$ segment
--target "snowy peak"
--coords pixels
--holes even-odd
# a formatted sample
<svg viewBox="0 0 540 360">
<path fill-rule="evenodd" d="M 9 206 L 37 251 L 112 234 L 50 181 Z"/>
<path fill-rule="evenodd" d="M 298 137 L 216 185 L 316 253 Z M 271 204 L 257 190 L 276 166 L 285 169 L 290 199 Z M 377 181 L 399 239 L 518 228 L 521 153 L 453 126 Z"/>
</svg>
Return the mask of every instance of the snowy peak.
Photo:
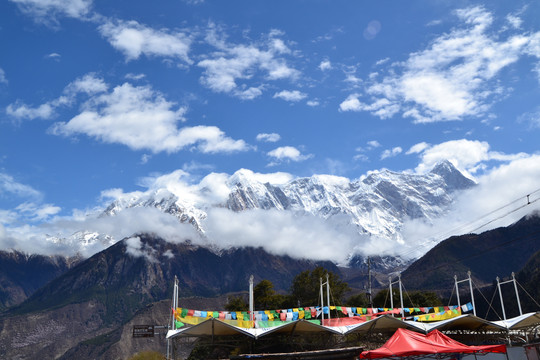
<svg viewBox="0 0 540 360">
<path fill-rule="evenodd" d="M 445 159 L 445 161 L 440 162 L 431 170 L 430 174 L 435 174 L 441 176 L 444 180 L 447 186 L 448 191 L 462 190 L 474 186 L 475 182 L 464 175 L 449 161 Z"/>
<path fill-rule="evenodd" d="M 473 186 L 474 182 L 466 177 L 448 161 L 439 164 L 428 174 L 399 173 L 387 170 L 370 172 L 367 176 L 352 181 L 343 177 L 328 175 L 314 175 L 310 177 L 293 179 L 289 174 L 259 174 L 243 168 L 228 177 L 224 174 L 211 174 L 198 184 L 179 184 L 175 186 L 121 195 L 104 210 L 101 216 L 116 216 L 133 208 L 153 208 L 176 217 L 180 222 L 192 224 L 202 236 L 212 236 L 205 231 L 220 225 L 208 218 L 215 215 L 214 209 L 227 209 L 236 213 L 251 210 L 270 210 L 291 212 L 291 219 L 301 220 L 301 216 L 308 214 L 339 227 L 349 227 L 346 237 L 356 243 L 355 248 L 361 249 L 365 242 L 382 240 L 402 243 L 406 242 L 401 233 L 404 222 L 408 219 L 420 219 L 428 223 L 444 215 L 453 201 L 456 192 Z M 81 243 L 87 243 L 93 240 L 110 241 L 104 234 L 87 233 L 80 231 Z M 357 232 L 357 238 L 351 238 L 349 230 Z M 207 238 L 209 245 L 220 239 Z M 260 226 L 272 226 L 277 224 L 263 224 Z"/>
</svg>

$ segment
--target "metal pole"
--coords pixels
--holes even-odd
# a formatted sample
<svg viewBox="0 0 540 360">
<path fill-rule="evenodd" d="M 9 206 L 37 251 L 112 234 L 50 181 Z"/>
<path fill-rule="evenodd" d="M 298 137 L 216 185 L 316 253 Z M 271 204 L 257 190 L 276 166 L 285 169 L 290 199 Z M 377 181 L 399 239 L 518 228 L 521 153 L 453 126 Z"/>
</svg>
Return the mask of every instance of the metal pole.
<svg viewBox="0 0 540 360">
<path fill-rule="evenodd" d="M 369 288 L 368 297 L 368 301 L 369 307 L 373 307 L 372 302 L 372 291 L 371 272 L 371 263 L 369 255 L 368 257 L 368 290 Z"/>
<path fill-rule="evenodd" d="M 391 308 L 393 309 L 394 308 L 393 303 L 392 285 L 392 279 L 390 275 L 389 277 L 389 292 L 391 304 Z"/>
<path fill-rule="evenodd" d="M 252 274 L 249 279 L 249 301 L 250 321 L 251 326 L 253 326 L 254 316 L 254 296 L 253 291 L 254 293 L 253 285 L 254 277 Z"/>
<path fill-rule="evenodd" d="M 458 308 L 459 307 L 461 306 L 460 301 L 459 290 L 458 286 L 457 275 L 454 275 L 455 284 L 455 288 L 457 297 Z"/>
<path fill-rule="evenodd" d="M 327 272 L 326 276 L 327 294 L 327 303 L 329 308 L 328 319 L 330 319 L 330 294 L 329 279 L 329 275 Z"/>
<path fill-rule="evenodd" d="M 514 272 L 512 272 L 512 277 L 514 284 L 515 291 L 518 305 L 520 315 L 523 315 L 519 297 L 517 285 Z"/>
<path fill-rule="evenodd" d="M 496 277 L 497 285 L 500 297 L 501 304 L 503 315 L 504 320 L 506 320 L 506 316 L 505 309 L 504 305 L 503 298 L 500 286 L 499 277 Z"/>
<path fill-rule="evenodd" d="M 401 276 L 401 272 L 399 275 L 399 285 L 400 295 L 401 309 L 402 317 L 403 321 L 405 317 L 404 314 L 404 306 L 403 302 L 402 287 Z"/>
<path fill-rule="evenodd" d="M 476 308 L 474 299 L 474 295 L 471 276 L 471 271 L 468 271 L 467 274 L 468 274 L 468 278 L 470 287 L 471 298 L 473 309 L 473 313 L 475 317 L 476 315 Z"/>
<path fill-rule="evenodd" d="M 322 276 L 320 279 L 320 292 L 321 310 L 322 320 L 324 320 L 324 302 L 323 291 L 323 287 Z"/>
</svg>

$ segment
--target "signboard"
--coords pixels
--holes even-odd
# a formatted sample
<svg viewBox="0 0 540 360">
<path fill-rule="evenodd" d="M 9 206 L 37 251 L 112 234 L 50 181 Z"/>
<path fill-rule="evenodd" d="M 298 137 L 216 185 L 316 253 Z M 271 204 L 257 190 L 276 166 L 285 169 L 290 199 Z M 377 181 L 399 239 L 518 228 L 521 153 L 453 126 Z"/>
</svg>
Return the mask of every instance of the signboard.
<svg viewBox="0 0 540 360">
<path fill-rule="evenodd" d="M 154 325 L 134 325 L 133 328 L 133 338 L 150 337 L 154 337 Z"/>
</svg>

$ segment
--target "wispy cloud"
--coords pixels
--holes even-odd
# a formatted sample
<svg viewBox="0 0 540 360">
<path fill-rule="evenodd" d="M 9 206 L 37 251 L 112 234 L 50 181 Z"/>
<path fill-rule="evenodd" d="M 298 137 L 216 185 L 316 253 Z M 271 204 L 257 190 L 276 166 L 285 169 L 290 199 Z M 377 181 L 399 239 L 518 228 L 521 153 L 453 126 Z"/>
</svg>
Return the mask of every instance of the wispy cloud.
<svg viewBox="0 0 540 360">
<path fill-rule="evenodd" d="M 289 66 L 283 55 L 292 53 L 283 40 L 278 37 L 282 34 L 276 31 L 271 31 L 266 41 L 262 43 L 254 43 L 246 45 L 229 43 L 220 35 L 216 26 L 212 24 L 209 29 L 206 38 L 207 43 L 215 48 L 215 52 L 208 54 L 207 58 L 200 61 L 196 64 L 205 70 L 201 78 L 201 83 L 215 92 L 220 92 L 246 99 L 252 99 L 262 94 L 262 90 L 265 81 L 284 79 L 294 79 L 299 75 L 299 71 Z M 263 78 L 255 77 L 257 73 L 263 73 Z"/>
<path fill-rule="evenodd" d="M 8 82 L 8 81 L 5 75 L 5 71 L 1 68 L 0 69 L 0 84 L 7 84 Z"/>
<path fill-rule="evenodd" d="M 15 195 L 19 197 L 32 198 L 41 198 L 41 193 L 32 187 L 28 185 L 23 184 L 19 182 L 12 176 L 8 174 L 0 172 L 0 195 L 9 194 Z"/>
<path fill-rule="evenodd" d="M 340 111 L 367 111 L 383 119 L 393 116 L 399 112 L 405 117 L 411 118 L 416 122 L 430 122 L 460 120 L 467 116 L 476 117 L 486 114 L 492 103 L 504 91 L 495 79 L 502 69 L 518 61 L 528 48 L 531 52 L 530 41 L 538 35 L 525 33 L 512 35 L 502 40 L 497 32 L 489 33 L 493 19 L 492 15 L 481 6 L 457 10 L 455 14 L 462 24 L 432 41 L 427 49 L 410 54 L 408 59 L 402 63 L 392 64 L 386 76 L 381 79 L 377 76 L 370 79 L 363 94 L 358 93 L 352 94 L 340 104 Z"/>
<path fill-rule="evenodd" d="M 256 136 L 256 140 L 258 141 L 267 142 L 276 142 L 280 140 L 281 138 L 279 134 L 275 133 L 261 133 Z"/>
<path fill-rule="evenodd" d="M 177 58 L 188 64 L 192 63 L 189 57 L 189 53 L 191 42 L 190 37 L 182 32 L 165 29 L 157 30 L 138 23 L 137 21 L 120 21 L 109 21 L 99 27 L 99 31 L 109 42 L 114 48 L 122 52 L 128 61 L 137 59 L 142 55 L 150 57 L 164 57 Z"/>
<path fill-rule="evenodd" d="M 403 151 L 401 147 L 393 147 L 395 148 L 385 150 L 381 153 L 381 157 L 380 155 L 381 160 L 385 160 L 383 159 L 394 157 L 402 153 L 402 151 Z"/>
<path fill-rule="evenodd" d="M 62 95 L 57 98 L 36 107 L 29 106 L 19 101 L 8 105 L 6 108 L 6 113 L 10 116 L 19 120 L 50 119 L 56 115 L 56 109 L 60 107 L 72 105 L 77 95 L 81 93 L 92 95 L 108 90 L 108 86 L 103 80 L 92 73 L 84 75 L 83 77 L 77 79 L 64 88 Z"/>
<path fill-rule="evenodd" d="M 274 94 L 273 98 L 279 98 L 286 101 L 293 102 L 297 102 L 302 100 L 306 98 L 307 96 L 308 95 L 297 90 L 289 91 L 291 90 L 284 90 Z"/>
<path fill-rule="evenodd" d="M 57 24 L 57 17 L 68 17 L 81 19 L 88 15 L 93 5 L 93 0 L 72 0 L 68 1 L 58 0 L 8 0 L 16 4 L 21 11 L 29 16 L 33 17 L 36 22 L 48 24 Z"/>
<path fill-rule="evenodd" d="M 321 71 L 325 71 L 330 70 L 332 69 L 332 65 L 330 61 L 330 60 L 327 59 L 320 62 L 322 63 L 319 64 L 319 68 Z"/>
<path fill-rule="evenodd" d="M 310 154 L 305 155 L 300 152 L 297 148 L 290 146 L 282 146 L 284 147 L 279 147 L 267 153 L 273 160 L 268 166 L 273 166 L 285 161 L 290 161 L 297 162 L 306 160 L 314 156 Z"/>
<path fill-rule="evenodd" d="M 43 198 L 43 194 L 29 185 L 21 183 L 9 174 L 0 172 L 0 199 L 12 198 L 15 202 L 20 201 L 22 202 L 10 210 L 0 209 L 0 224 L 9 224 L 17 222 L 23 222 L 28 223 L 39 222 L 49 220 L 55 215 L 59 213 L 61 208 L 52 204 L 46 204 L 42 203 Z"/>
</svg>

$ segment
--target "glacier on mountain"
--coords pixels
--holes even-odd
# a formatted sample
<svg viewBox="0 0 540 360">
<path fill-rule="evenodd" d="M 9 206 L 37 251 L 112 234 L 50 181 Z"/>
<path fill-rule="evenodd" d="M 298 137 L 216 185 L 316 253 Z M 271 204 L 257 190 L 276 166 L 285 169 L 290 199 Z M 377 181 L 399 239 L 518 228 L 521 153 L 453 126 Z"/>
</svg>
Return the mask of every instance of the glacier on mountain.
<svg viewBox="0 0 540 360">
<path fill-rule="evenodd" d="M 315 175 L 303 178 L 293 178 L 286 174 L 258 174 L 246 169 L 240 169 L 232 175 L 213 174 L 212 182 L 206 178 L 198 184 L 177 186 L 174 182 L 164 183 L 162 187 L 119 195 L 99 216 L 113 218 L 127 209 L 152 208 L 173 216 L 181 223 L 191 224 L 208 244 L 215 244 L 218 239 L 213 239 L 207 232 L 209 217 L 218 210 L 238 214 L 251 211 L 271 211 L 286 212 L 296 219 L 306 216 L 317 218 L 322 222 L 344 224 L 354 228 L 358 238 L 354 252 L 362 248 L 362 242 L 369 238 L 372 243 L 382 240 L 400 244 L 406 243 L 401 231 L 404 221 L 411 219 L 419 219 L 428 223 L 444 215 L 452 203 L 456 193 L 474 186 L 475 182 L 465 176 L 447 160 L 436 165 L 428 174 L 401 173 L 388 170 L 372 171 L 356 180 L 330 175 Z M 111 239 L 98 234 L 90 235 L 81 232 L 86 238 L 80 240 L 88 243 L 92 238 L 109 243 Z M 264 225 L 270 227 L 274 225 L 269 223 Z"/>
</svg>

